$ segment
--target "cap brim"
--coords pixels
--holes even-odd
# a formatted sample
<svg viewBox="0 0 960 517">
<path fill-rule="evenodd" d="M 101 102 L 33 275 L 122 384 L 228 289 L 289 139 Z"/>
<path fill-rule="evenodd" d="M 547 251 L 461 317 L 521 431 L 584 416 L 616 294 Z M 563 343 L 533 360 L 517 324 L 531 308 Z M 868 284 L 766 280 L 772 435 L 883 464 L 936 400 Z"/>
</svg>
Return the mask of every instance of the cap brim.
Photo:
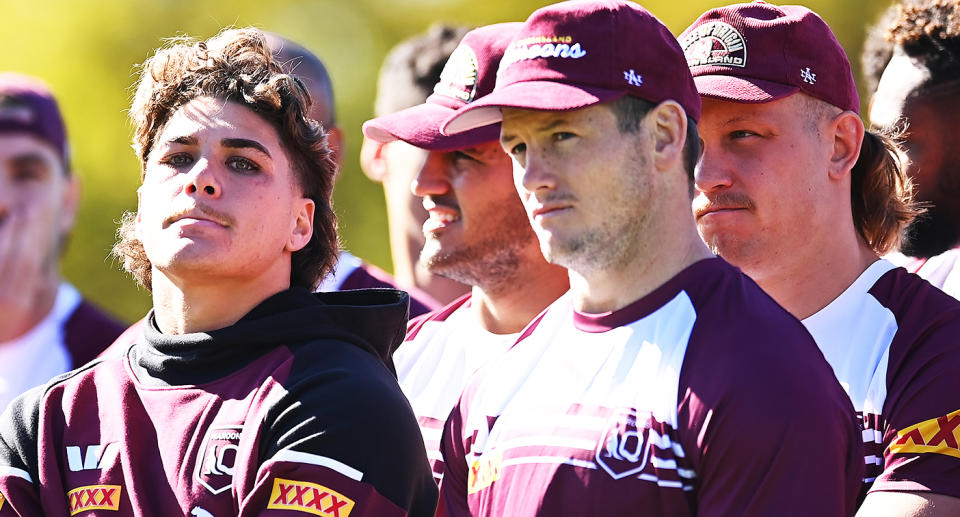
<svg viewBox="0 0 960 517">
<path fill-rule="evenodd" d="M 798 87 L 790 85 L 786 85 L 770 81 L 726 75 L 703 75 L 694 77 L 698 93 L 702 96 L 733 102 L 750 103 L 763 103 L 781 99 L 800 91 Z"/>
<path fill-rule="evenodd" d="M 512 108 L 557 111 L 563 111 L 583 108 L 594 104 L 612 101 L 627 94 L 626 90 L 616 90 L 577 86 L 551 81 L 526 81 L 511 84 L 495 90 L 490 94 L 460 109 L 442 124 L 441 131 L 447 135 L 453 135 L 491 124 L 499 123 L 502 119 L 501 108 Z"/>
<path fill-rule="evenodd" d="M 362 128 L 364 135 L 372 140 L 385 143 L 400 140 L 420 148 L 433 151 L 462 149 L 499 139 L 499 126 L 488 126 L 455 135 L 445 135 L 441 133 L 440 126 L 446 119 L 455 114 L 456 110 L 437 104 L 424 103 L 392 114 L 370 120 L 364 123 Z"/>
</svg>

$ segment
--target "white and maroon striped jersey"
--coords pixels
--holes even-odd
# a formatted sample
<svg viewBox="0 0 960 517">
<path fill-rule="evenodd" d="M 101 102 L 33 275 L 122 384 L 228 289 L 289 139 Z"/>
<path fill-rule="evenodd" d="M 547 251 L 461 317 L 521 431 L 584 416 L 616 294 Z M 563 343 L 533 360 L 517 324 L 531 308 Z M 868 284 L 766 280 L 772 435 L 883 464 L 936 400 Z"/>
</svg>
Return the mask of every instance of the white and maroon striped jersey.
<svg viewBox="0 0 960 517">
<path fill-rule="evenodd" d="M 568 292 L 526 328 L 515 345 L 476 372 L 446 423 L 441 446 L 447 469 L 441 484 L 441 506 L 448 515 L 528 517 L 554 515 L 652 516 L 723 515 L 850 515 L 854 511 L 863 470 L 859 429 L 850 402 L 804 327 L 758 288 L 751 280 L 718 257 L 693 264 L 653 292 L 622 309 L 602 315 L 576 312 Z"/>
<path fill-rule="evenodd" d="M 960 497 L 960 309 L 960 303 L 917 276 L 884 260 L 878 260 L 865 270 L 856 281 L 828 306 L 802 321 L 817 342 L 851 400 L 863 427 L 865 466 L 864 488 L 872 490 L 921 491 Z"/>
<path fill-rule="evenodd" d="M 471 312 L 471 295 L 467 294 L 441 309 L 413 320 L 409 323 L 406 339 L 393 356 L 401 388 L 411 404 L 419 423 L 435 480 L 439 482 L 443 473 L 443 462 L 439 447 L 444 422 L 457 401 L 469 377 L 492 357 L 504 352 L 516 341 L 519 333 L 499 335 L 491 333 L 482 327 L 475 314 Z"/>
</svg>

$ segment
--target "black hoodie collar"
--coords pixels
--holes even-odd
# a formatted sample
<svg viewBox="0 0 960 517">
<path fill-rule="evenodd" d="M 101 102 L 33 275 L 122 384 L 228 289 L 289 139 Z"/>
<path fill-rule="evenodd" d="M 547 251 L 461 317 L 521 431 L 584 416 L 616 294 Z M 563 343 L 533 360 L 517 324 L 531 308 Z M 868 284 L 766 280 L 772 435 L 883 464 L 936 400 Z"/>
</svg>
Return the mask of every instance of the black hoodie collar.
<svg viewBox="0 0 960 517">
<path fill-rule="evenodd" d="M 352 291 L 313 293 L 304 288 L 294 287 L 276 294 L 263 301 L 235 324 L 218 330 L 177 335 L 164 334 L 158 330 L 153 310 L 148 314 L 141 342 L 131 351 L 131 362 L 141 382 L 164 385 L 196 385 L 216 380 L 237 370 L 278 346 L 291 345 L 309 341 L 335 339 L 353 344 L 378 357 L 394 372 L 391 354 L 403 340 L 408 314 L 409 297 L 406 292 L 390 289 L 371 289 Z"/>
</svg>

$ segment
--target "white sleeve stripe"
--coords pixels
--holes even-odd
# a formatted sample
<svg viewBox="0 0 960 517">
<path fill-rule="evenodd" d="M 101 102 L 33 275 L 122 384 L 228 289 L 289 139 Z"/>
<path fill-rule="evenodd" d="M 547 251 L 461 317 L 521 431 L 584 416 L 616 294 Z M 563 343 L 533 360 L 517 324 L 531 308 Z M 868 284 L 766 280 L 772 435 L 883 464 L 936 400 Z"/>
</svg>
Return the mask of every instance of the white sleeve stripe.
<svg viewBox="0 0 960 517">
<path fill-rule="evenodd" d="M 339 461 L 328 457 L 286 449 L 277 453 L 272 459 L 276 461 L 283 461 L 303 463 L 321 466 L 329 468 L 356 481 L 361 481 L 364 473 Z"/>
<path fill-rule="evenodd" d="M 7 466 L 0 466 L 0 477 L 13 476 L 21 478 L 32 484 L 33 481 L 29 473 L 21 469 L 16 468 Z"/>
</svg>

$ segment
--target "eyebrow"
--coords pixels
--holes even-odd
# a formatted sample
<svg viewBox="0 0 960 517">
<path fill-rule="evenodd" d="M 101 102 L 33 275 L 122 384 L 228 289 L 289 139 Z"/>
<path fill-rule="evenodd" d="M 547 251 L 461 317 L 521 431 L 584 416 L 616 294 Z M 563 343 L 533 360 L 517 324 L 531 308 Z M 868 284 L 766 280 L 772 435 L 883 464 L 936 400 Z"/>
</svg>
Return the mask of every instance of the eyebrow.
<svg viewBox="0 0 960 517">
<path fill-rule="evenodd" d="M 272 156 L 265 146 L 253 140 L 241 138 L 228 138 L 220 140 L 223 147 L 238 149 L 250 148 L 260 152 L 268 157 L 272 158 Z"/>
<path fill-rule="evenodd" d="M 569 124 L 569 120 L 565 118 L 558 118 L 537 128 L 537 132 L 543 132 L 551 130 L 561 126 Z M 515 135 L 509 134 L 502 134 L 500 139 L 501 143 L 505 143 L 517 138 Z"/>
<path fill-rule="evenodd" d="M 272 158 L 272 156 L 265 146 L 254 140 L 242 138 L 225 138 L 220 141 L 221 146 L 233 149 L 254 149 L 264 154 L 268 157 Z M 181 136 L 170 139 L 165 143 L 169 144 L 175 144 L 193 146 L 200 144 L 198 138 L 191 136 Z"/>
</svg>

